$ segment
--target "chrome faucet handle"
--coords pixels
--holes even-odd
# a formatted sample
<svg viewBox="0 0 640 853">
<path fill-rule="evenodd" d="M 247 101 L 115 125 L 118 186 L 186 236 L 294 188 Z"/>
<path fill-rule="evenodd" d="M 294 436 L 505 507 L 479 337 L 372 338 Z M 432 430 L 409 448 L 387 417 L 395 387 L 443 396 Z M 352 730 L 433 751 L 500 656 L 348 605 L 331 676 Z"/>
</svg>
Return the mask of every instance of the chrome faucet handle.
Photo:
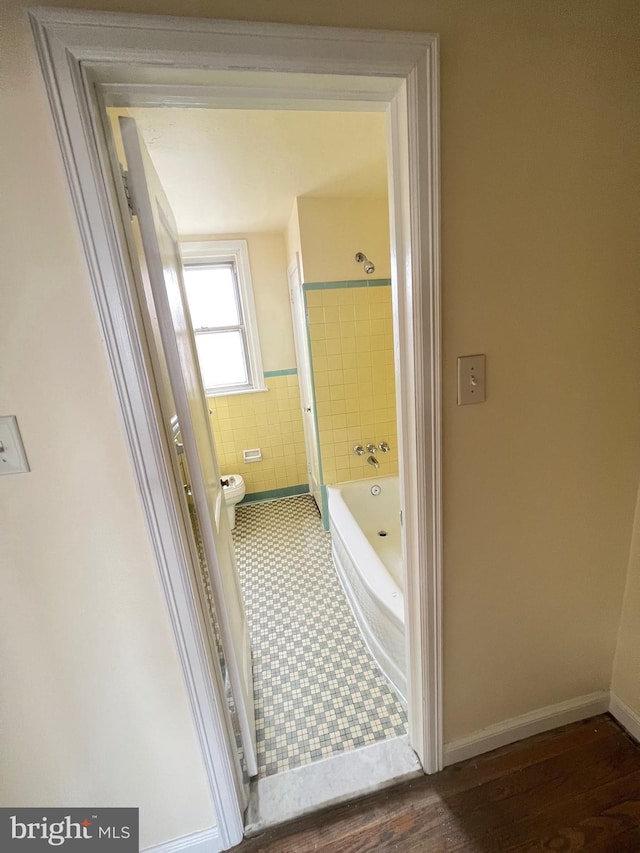
<svg viewBox="0 0 640 853">
<path fill-rule="evenodd" d="M 380 450 L 381 451 L 385 453 L 390 451 L 390 449 L 389 445 L 386 441 L 382 441 L 378 446 Z"/>
<path fill-rule="evenodd" d="M 353 451 L 355 454 L 360 455 L 360 456 L 365 454 L 365 450 L 363 446 L 359 444 L 358 444 L 354 446 Z"/>
<path fill-rule="evenodd" d="M 366 450 L 368 453 L 375 454 L 377 450 L 377 446 L 371 443 L 366 444 Z"/>
</svg>

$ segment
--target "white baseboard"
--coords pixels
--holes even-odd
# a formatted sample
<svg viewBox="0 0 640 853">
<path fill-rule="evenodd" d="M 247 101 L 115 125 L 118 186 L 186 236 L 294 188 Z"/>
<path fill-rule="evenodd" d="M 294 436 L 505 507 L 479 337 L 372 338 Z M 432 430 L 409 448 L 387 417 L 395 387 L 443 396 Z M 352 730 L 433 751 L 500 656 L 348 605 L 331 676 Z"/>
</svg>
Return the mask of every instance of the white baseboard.
<svg viewBox="0 0 640 853">
<path fill-rule="evenodd" d="M 609 691 L 601 691 L 542 708 L 482 729 L 468 736 L 451 741 L 444 746 L 444 765 L 447 766 L 546 731 L 599 714 L 607 712 L 610 708 Z M 640 719 L 636 718 L 639 726 Z"/>
<path fill-rule="evenodd" d="M 180 851 L 189 851 L 189 853 L 220 853 L 222 849 L 221 841 L 219 836 L 218 827 L 214 827 L 177 838 L 145 849 L 142 853 L 180 853 Z"/>
<path fill-rule="evenodd" d="M 617 721 L 635 740 L 640 741 L 640 716 L 621 700 L 612 692 L 610 698 L 609 710 L 612 715 Z"/>
</svg>

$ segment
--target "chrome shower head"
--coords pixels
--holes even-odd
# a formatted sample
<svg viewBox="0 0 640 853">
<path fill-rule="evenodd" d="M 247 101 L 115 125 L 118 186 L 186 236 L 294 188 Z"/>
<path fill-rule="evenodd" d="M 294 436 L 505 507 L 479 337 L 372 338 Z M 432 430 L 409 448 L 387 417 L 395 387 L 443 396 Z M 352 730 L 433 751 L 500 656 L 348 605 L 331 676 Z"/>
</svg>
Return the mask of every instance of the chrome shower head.
<svg viewBox="0 0 640 853">
<path fill-rule="evenodd" d="M 364 263 L 364 270 L 367 275 L 371 275 L 375 270 L 375 265 L 361 252 L 357 252 L 355 256 L 356 263 Z"/>
</svg>

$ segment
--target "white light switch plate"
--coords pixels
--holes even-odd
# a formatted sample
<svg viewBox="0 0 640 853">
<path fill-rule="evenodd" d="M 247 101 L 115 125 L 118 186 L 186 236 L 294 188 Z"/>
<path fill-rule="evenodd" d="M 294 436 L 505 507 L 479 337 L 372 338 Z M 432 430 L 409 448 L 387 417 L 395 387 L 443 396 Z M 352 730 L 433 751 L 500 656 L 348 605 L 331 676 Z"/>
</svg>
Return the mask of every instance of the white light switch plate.
<svg viewBox="0 0 640 853">
<path fill-rule="evenodd" d="M 458 405 L 466 405 L 484 402 L 486 398 L 485 387 L 485 354 L 458 357 Z"/>
<path fill-rule="evenodd" d="M 15 416 L 0 416 L 0 475 L 23 473 L 29 472 L 30 469 Z"/>
</svg>

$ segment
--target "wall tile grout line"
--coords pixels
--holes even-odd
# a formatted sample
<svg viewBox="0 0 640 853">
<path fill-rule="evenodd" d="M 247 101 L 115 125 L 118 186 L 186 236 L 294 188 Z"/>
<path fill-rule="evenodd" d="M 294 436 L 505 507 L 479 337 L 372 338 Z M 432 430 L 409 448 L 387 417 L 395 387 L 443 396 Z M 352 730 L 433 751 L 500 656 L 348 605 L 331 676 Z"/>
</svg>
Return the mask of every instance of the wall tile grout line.
<svg viewBox="0 0 640 853">
<path fill-rule="evenodd" d="M 306 495 L 272 502 L 237 507 L 234 543 L 249 625 L 253 652 L 259 779 L 365 745 L 406 734 L 406 711 L 366 650 L 332 565 L 330 537 L 323 530 L 313 497 Z"/>
</svg>

